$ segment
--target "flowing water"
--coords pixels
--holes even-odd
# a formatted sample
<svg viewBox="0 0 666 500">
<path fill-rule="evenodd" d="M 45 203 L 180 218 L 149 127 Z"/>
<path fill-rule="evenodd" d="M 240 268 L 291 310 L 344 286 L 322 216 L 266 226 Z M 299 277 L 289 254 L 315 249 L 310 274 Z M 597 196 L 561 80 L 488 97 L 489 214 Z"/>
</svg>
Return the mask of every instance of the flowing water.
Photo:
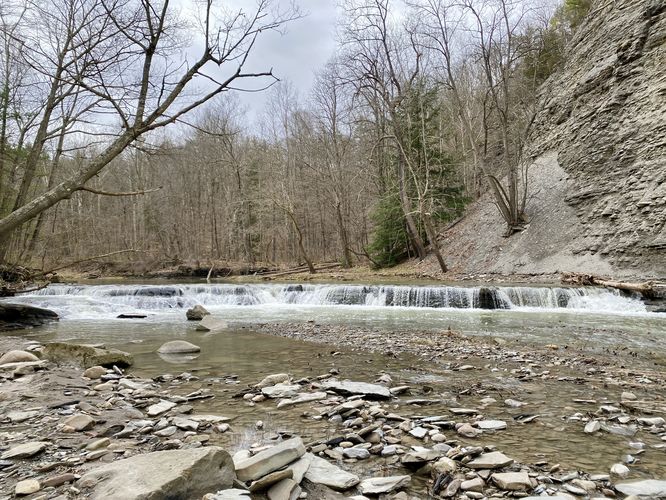
<svg viewBox="0 0 666 500">
<path fill-rule="evenodd" d="M 666 476 L 666 451 L 657 447 L 664 442 L 643 430 L 633 439 L 608 434 L 589 436 L 582 432 L 583 423 L 568 420 L 573 413 L 595 412 L 604 401 L 617 402 L 621 387 L 595 387 L 551 381 L 521 383 L 504 366 L 495 365 L 468 372 L 451 372 L 441 364 L 403 355 L 398 359 L 341 349 L 342 355 L 332 355 L 331 347 L 251 332 L 251 324 L 314 321 L 320 323 L 369 326 L 387 329 L 459 330 L 469 335 L 492 335 L 529 343 L 559 343 L 594 349 L 625 347 L 651 354 L 666 355 L 666 314 L 648 313 L 640 300 L 598 288 L 408 286 L 172 284 L 126 285 L 58 285 L 12 300 L 53 309 L 61 315 L 61 322 L 16 334 L 42 342 L 70 340 L 89 343 L 100 342 L 134 353 L 136 375 L 148 376 L 189 371 L 201 378 L 196 384 L 214 390 L 215 399 L 195 403 L 195 411 L 234 416 L 233 432 L 216 437 L 221 445 L 234 448 L 262 438 L 252 425 L 261 418 L 267 425 L 265 434 L 281 431 L 301 434 L 305 440 L 341 435 L 339 426 L 302 415 L 310 406 L 277 410 L 273 401 L 251 407 L 244 401 L 230 396 L 241 388 L 256 383 L 267 374 L 287 371 L 297 377 L 322 375 L 335 366 L 344 378 L 372 382 L 381 372 L 390 372 L 395 384 L 412 384 L 415 397 L 435 398 L 439 402 L 421 407 L 409 405 L 404 398 L 390 406 L 403 416 L 426 415 L 447 415 L 451 406 L 479 407 L 481 397 L 492 396 L 499 402 L 484 410 L 484 417 L 509 421 L 508 430 L 484 436 L 477 442 L 492 444 L 521 462 L 532 463 L 544 459 L 570 470 L 580 469 L 593 473 L 607 473 L 611 465 L 633 451 L 628 441 L 644 441 L 648 447 L 632 474 L 647 477 Z M 184 318 L 184 310 L 198 303 L 229 321 L 231 327 L 221 334 L 201 334 Z M 162 342 L 175 339 L 187 340 L 202 347 L 200 356 L 166 360 L 154 353 Z M 541 416 L 532 424 L 515 424 L 512 417 L 521 413 L 537 413 Z M 459 390 L 478 383 L 486 392 L 456 397 Z M 525 401 L 528 406 L 512 410 L 501 403 L 506 397 Z M 146 314 L 146 319 L 129 320 L 115 319 L 121 313 Z M 574 403 L 586 399 L 597 399 L 597 404 Z M 638 397 L 655 394 L 653 386 Z M 457 438 L 451 430 L 446 436 Z"/>
</svg>

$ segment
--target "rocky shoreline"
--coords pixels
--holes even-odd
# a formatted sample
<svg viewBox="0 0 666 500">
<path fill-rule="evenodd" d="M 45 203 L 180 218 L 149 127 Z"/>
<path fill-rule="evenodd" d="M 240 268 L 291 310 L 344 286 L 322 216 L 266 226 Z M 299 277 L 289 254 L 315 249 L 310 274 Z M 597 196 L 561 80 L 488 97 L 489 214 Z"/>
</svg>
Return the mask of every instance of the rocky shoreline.
<svg viewBox="0 0 666 500">
<path fill-rule="evenodd" d="M 132 361 L 128 354 L 100 347 L 29 343 L 0 357 L 0 406 L 2 418 L 0 437 L 0 498 L 56 499 L 93 498 L 141 499 L 184 498 L 215 500 L 242 498 L 294 499 L 373 498 L 392 499 L 435 498 L 471 499 L 542 496 L 565 498 L 666 498 L 666 472 L 657 465 L 647 472 L 641 468 L 642 459 L 666 454 L 666 411 L 664 371 L 650 359 L 636 357 L 631 367 L 622 365 L 612 353 L 595 356 L 567 346 L 515 346 L 499 339 L 466 337 L 454 332 L 394 332 L 390 340 L 379 330 L 311 324 L 291 325 L 256 325 L 260 332 L 318 342 L 337 348 L 329 352 L 332 362 L 356 351 L 422 359 L 428 373 L 451 377 L 447 394 L 433 384 L 405 384 L 390 366 L 374 380 L 358 380 L 334 367 L 329 372 L 297 379 L 288 373 L 269 374 L 262 380 L 210 380 L 189 372 L 142 378 L 125 369 Z M 590 396 L 562 408 L 567 423 L 588 439 L 617 438 L 626 441 L 626 454 L 604 472 L 573 470 L 548 459 L 521 461 L 510 447 L 495 445 L 499 436 L 516 429 L 532 434 L 542 418 L 527 398 L 496 396 L 480 374 L 491 376 L 500 371 L 530 388 L 585 386 Z M 228 434 L 248 432 L 235 424 L 235 415 L 206 412 L 207 404 L 212 398 L 239 400 L 257 415 L 250 439 L 229 447 Z M 279 429 L 285 410 L 305 421 L 319 422 L 332 429 L 318 438 L 303 439 L 294 431 L 261 431 L 270 417 Z M 195 351 L 197 347 L 178 340 L 161 346 L 160 352 L 177 355 Z"/>
</svg>

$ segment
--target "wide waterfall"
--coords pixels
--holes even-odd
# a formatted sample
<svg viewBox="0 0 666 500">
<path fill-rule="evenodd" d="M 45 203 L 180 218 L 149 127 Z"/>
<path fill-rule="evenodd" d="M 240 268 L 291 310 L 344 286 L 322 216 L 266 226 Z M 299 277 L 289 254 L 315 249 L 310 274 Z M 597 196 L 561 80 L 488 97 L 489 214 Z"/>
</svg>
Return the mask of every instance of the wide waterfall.
<svg viewBox="0 0 666 500">
<path fill-rule="evenodd" d="M 423 308 L 478 310 L 582 310 L 592 312 L 645 312 L 645 305 L 636 298 L 625 296 L 616 291 L 599 288 L 586 288 L 503 286 L 464 287 L 458 286 L 422 286 L 291 284 L 248 284 L 244 285 L 222 284 L 132 285 L 69 285 L 55 284 L 24 297 L 20 300 L 57 310 L 66 303 L 67 309 L 82 308 L 101 313 L 124 312 L 129 310 L 154 312 L 184 309 L 200 304 L 210 308 L 230 306 L 292 306 L 341 306 Z"/>
</svg>

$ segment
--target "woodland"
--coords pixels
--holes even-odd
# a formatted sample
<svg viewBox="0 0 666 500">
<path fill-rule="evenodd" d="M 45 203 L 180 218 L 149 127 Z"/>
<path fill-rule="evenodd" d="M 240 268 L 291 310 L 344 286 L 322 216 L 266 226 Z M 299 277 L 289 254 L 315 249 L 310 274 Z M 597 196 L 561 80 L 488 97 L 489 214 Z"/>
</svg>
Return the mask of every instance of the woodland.
<svg viewBox="0 0 666 500">
<path fill-rule="evenodd" d="M 543 1 L 503 0 L 350 0 L 341 1 L 336 53 L 320 71 L 310 92 L 297 92 L 292 82 L 280 80 L 279 67 L 256 73 L 245 69 L 258 37 L 271 30 L 283 30 L 308 14 L 289 4 L 262 0 L 237 13 L 208 0 L 186 15 L 167 0 L 8 0 L 0 11 L 0 262 L 47 268 L 97 255 L 117 254 L 146 266 L 165 266 L 186 262 L 235 262 L 252 267 L 262 263 L 307 265 L 312 271 L 314 262 L 338 262 L 345 267 L 361 264 L 384 267 L 431 252 L 446 271 L 446 249 L 438 242 L 437 233 L 463 216 L 466 205 L 487 192 L 492 196 L 507 237 L 523 228 L 530 186 L 525 182 L 530 156 L 525 146 L 542 96 L 541 84 L 566 61 L 565 47 L 579 22 L 594 8 L 592 0 Z M 266 107 L 253 121 L 238 96 L 251 83 L 269 94 Z"/>
</svg>

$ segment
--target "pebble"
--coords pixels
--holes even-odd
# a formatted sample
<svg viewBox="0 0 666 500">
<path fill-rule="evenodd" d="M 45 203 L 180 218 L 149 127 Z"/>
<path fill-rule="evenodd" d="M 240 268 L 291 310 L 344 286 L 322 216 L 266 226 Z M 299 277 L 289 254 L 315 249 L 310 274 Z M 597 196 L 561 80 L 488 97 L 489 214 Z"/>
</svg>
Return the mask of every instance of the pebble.
<svg viewBox="0 0 666 500">
<path fill-rule="evenodd" d="M 20 481 L 15 485 L 15 496 L 23 496 L 32 494 L 40 491 L 41 487 L 39 481 L 32 479 Z"/>
</svg>

